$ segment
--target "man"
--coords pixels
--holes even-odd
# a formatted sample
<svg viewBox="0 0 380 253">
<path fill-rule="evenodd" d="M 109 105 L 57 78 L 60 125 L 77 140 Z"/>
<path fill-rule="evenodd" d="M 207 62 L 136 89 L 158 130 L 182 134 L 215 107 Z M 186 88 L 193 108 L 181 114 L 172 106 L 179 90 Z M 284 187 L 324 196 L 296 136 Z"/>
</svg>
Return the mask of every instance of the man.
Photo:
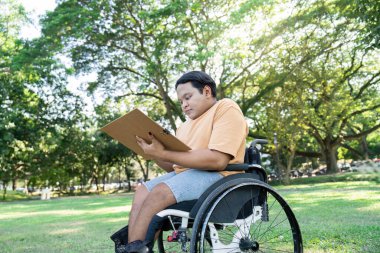
<svg viewBox="0 0 380 253">
<path fill-rule="evenodd" d="M 229 99 L 216 100 L 216 85 L 213 79 L 205 73 L 200 71 L 193 71 L 185 74 L 176 82 L 176 90 L 183 112 L 187 115 L 187 120 L 177 131 L 176 136 L 192 149 L 187 152 L 179 152 L 166 150 L 162 144 L 151 134 L 149 142 L 137 136 L 136 140 L 145 153 L 153 157 L 157 164 L 168 172 L 167 174 L 144 183 L 136 191 L 129 219 L 128 242 L 125 252 L 148 252 L 144 241 L 150 221 L 155 214 L 173 204 L 184 201 L 198 198 L 212 184 L 231 172 L 223 171 L 228 163 L 242 163 L 244 159 L 245 141 L 248 131 L 244 117 L 238 105 Z"/>
</svg>

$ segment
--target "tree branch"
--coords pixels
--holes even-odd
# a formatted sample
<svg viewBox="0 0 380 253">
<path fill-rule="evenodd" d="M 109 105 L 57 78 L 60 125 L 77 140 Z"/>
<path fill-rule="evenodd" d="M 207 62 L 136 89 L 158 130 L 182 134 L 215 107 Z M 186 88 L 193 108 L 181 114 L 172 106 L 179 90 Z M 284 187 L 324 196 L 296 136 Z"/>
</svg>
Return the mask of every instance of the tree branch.
<svg viewBox="0 0 380 253">
<path fill-rule="evenodd" d="M 164 100 L 160 97 L 154 94 L 143 92 L 139 93 L 129 93 L 118 96 L 115 97 L 116 100 L 120 99 L 124 97 L 131 96 L 146 96 L 153 97 L 161 101 L 162 101 Z"/>
<path fill-rule="evenodd" d="M 148 77 L 131 68 L 126 66 L 122 67 L 118 67 L 113 65 L 112 62 L 111 62 L 109 66 L 107 68 L 110 70 L 122 70 L 130 72 L 147 80 L 148 80 L 153 83 L 156 84 L 156 82 Z"/>
<path fill-rule="evenodd" d="M 243 73 L 247 72 L 249 68 L 260 60 L 264 56 L 264 52 L 265 54 L 267 53 L 273 50 L 274 49 L 267 51 L 264 49 L 261 53 L 257 58 L 253 60 L 248 64 L 244 67 L 243 67 L 242 71 L 239 72 L 241 73 L 239 73 L 229 82 L 230 84 L 233 83 L 243 75 Z"/>
<path fill-rule="evenodd" d="M 364 156 L 362 155 L 364 154 L 359 151 L 353 148 L 347 144 L 342 143 L 341 146 L 347 149 L 348 150 L 349 150 L 357 155 L 361 157 Z"/>
<path fill-rule="evenodd" d="M 343 137 L 344 140 L 353 140 L 369 134 L 373 132 L 378 129 L 380 129 L 380 124 L 376 125 L 375 126 L 360 133 L 346 136 Z"/>
<path fill-rule="evenodd" d="M 369 80 L 360 88 L 359 92 L 354 98 L 354 100 L 357 100 L 362 94 L 365 90 L 367 88 L 373 84 L 377 83 L 379 80 L 374 81 L 376 82 L 372 82 L 374 79 L 380 76 L 380 71 L 378 72 L 371 77 L 370 80 Z"/>
<path fill-rule="evenodd" d="M 353 112 L 347 116 L 347 117 L 342 120 L 342 122 L 339 132 L 341 132 L 345 126 L 346 126 L 349 119 L 354 116 L 362 113 L 367 111 L 371 111 L 375 109 L 380 108 L 380 104 L 374 106 L 373 107 L 367 108 L 357 111 Z"/>
<path fill-rule="evenodd" d="M 318 142 L 318 143 L 323 144 L 323 139 L 318 130 L 316 126 L 315 126 L 311 123 L 309 122 L 307 125 L 311 128 L 313 129 L 313 133 L 312 133 Z"/>
<path fill-rule="evenodd" d="M 318 152 L 314 152 L 302 151 L 295 151 L 295 155 L 297 156 L 308 157 L 317 158 L 321 158 L 322 156 L 322 154 Z"/>
<path fill-rule="evenodd" d="M 123 51 L 125 51 L 132 54 L 139 59 L 147 62 L 149 60 L 143 56 L 142 56 L 135 51 L 131 50 L 128 48 L 116 45 L 115 43 L 114 46 L 114 47 Z"/>
</svg>

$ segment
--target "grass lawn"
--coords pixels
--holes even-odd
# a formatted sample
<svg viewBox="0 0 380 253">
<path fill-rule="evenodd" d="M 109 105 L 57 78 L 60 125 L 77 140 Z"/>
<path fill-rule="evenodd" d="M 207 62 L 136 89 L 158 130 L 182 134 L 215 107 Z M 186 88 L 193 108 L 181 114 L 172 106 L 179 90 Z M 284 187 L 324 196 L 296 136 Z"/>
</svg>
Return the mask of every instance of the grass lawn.
<svg viewBox="0 0 380 253">
<path fill-rule="evenodd" d="M 80 197 L 68 197 L 44 201 L 38 200 L 31 200 L 7 202 L 0 202 L 0 253 L 17 252 L 50 253 L 57 252 L 85 252 L 98 253 L 113 252 L 113 243 L 108 237 L 128 222 L 128 214 L 133 194 L 121 194 Z M 290 186 L 279 186 L 275 187 L 288 202 L 294 211 L 299 222 L 302 232 L 305 252 L 379 252 L 380 246 L 380 185 L 376 181 L 363 181 L 333 182 L 310 184 L 301 184 Z"/>
<path fill-rule="evenodd" d="M 360 181 L 355 182 L 344 182 L 326 183 L 311 185 L 302 185 L 283 187 L 276 187 L 292 208 L 300 225 L 303 237 L 304 247 L 305 252 L 369 252 L 376 253 L 380 252 L 380 186 L 377 182 Z"/>
</svg>

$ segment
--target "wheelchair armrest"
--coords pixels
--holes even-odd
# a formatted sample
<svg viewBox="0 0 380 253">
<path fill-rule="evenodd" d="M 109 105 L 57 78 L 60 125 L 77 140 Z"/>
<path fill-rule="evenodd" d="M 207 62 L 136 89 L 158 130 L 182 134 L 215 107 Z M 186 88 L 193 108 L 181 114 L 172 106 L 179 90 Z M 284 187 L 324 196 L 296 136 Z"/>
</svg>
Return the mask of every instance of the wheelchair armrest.
<svg viewBox="0 0 380 253">
<path fill-rule="evenodd" d="M 224 171 L 247 171 L 249 168 L 250 167 L 249 164 L 228 164 Z"/>
<path fill-rule="evenodd" d="M 256 139 L 252 141 L 250 146 L 253 147 L 257 146 L 255 145 L 258 144 L 264 144 L 262 145 L 268 144 L 268 140 L 264 139 Z"/>
<path fill-rule="evenodd" d="M 243 163 L 245 164 L 228 164 L 224 171 L 243 171 L 246 173 L 253 173 L 255 172 L 260 175 L 262 181 L 267 182 L 267 175 L 265 171 L 262 167 L 261 165 L 255 164 L 249 164 Z"/>
</svg>

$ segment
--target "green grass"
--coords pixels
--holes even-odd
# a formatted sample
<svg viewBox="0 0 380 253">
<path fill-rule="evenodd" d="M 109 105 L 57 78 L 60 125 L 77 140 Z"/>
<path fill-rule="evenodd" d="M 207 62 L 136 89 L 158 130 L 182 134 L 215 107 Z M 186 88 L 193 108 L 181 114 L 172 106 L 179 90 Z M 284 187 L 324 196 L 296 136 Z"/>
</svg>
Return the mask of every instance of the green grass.
<svg viewBox="0 0 380 253">
<path fill-rule="evenodd" d="M 7 202 L 19 200 L 29 200 L 34 198 L 25 194 L 25 193 L 13 191 L 7 191 L 6 196 L 5 194 L 5 199 L 3 199 L 3 191 L 0 191 L 0 202 Z"/>
<path fill-rule="evenodd" d="M 113 244 L 109 236 L 128 222 L 128 214 L 133 194 L 119 194 L 117 195 L 109 195 L 59 198 L 46 201 L 36 200 L 29 200 L 0 203 L 0 252 L 5 253 L 11 252 L 52 253 L 81 252 L 102 253 L 113 252 Z M 375 181 L 362 181 L 333 182 L 275 187 L 291 206 L 299 222 L 302 232 L 305 252 L 379 252 L 380 246 L 380 185 Z"/>
<path fill-rule="evenodd" d="M 305 252 L 369 252 L 378 253 L 380 248 L 380 187 L 378 183 L 371 181 L 352 181 L 350 182 L 333 182 L 317 184 L 311 184 L 282 187 L 276 187 L 281 194 L 291 206 L 296 216 L 302 231 Z"/>
<path fill-rule="evenodd" d="M 108 195 L 84 197 L 69 197 L 44 201 L 40 200 L 26 201 L 22 201 L 0 204 L 0 252 L 34 252 L 42 253 L 55 252 L 112 252 L 113 244 L 109 237 L 112 233 L 128 222 L 128 214 L 133 195 L 129 194 L 123 194 L 121 195 Z"/>
<path fill-rule="evenodd" d="M 346 173 L 330 174 L 318 176 L 302 178 L 295 178 L 291 180 L 291 184 L 293 185 L 314 184 L 320 183 L 335 182 L 341 182 L 364 181 L 373 181 L 379 183 L 380 183 L 380 174 L 379 172 L 373 173 L 359 173 L 355 172 L 353 173 Z M 269 183 L 273 186 L 278 186 L 282 184 L 280 181 L 274 181 Z"/>
</svg>

